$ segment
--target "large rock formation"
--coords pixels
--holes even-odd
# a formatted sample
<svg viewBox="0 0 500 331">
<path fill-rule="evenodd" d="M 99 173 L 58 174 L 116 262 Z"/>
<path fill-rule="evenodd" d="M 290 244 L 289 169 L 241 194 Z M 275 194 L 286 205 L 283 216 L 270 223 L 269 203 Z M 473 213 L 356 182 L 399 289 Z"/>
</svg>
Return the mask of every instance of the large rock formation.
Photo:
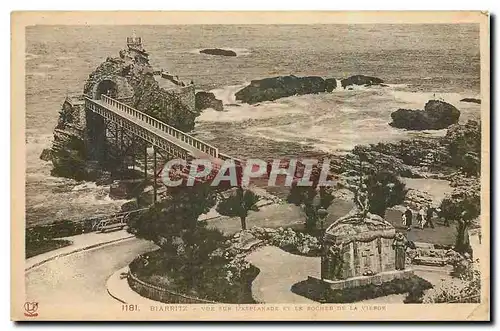
<svg viewBox="0 0 500 331">
<path fill-rule="evenodd" d="M 211 108 L 217 111 L 223 111 L 223 105 L 222 101 L 216 98 L 214 94 L 210 92 L 200 91 L 196 93 L 195 100 L 195 107 L 197 111 L 200 111 L 209 108 Z"/>
<path fill-rule="evenodd" d="M 148 54 L 143 48 L 140 38 L 128 38 L 128 48 L 120 51 L 118 57 L 109 57 L 90 74 L 83 88 L 83 94 L 66 98 L 61 109 L 58 123 L 54 131 L 54 138 L 51 150 L 42 155 L 44 159 L 53 161 L 53 175 L 85 180 L 97 180 L 103 173 L 103 169 L 117 170 L 116 164 L 105 163 L 101 157 L 105 156 L 109 158 L 117 154 L 113 151 L 114 146 L 108 143 L 102 133 L 105 129 L 105 124 L 101 117 L 85 109 L 85 95 L 98 100 L 102 94 L 106 94 L 143 112 L 183 131 L 189 131 L 194 128 L 195 118 L 200 114 L 195 108 L 195 85 L 166 79 L 162 71 L 154 70 L 150 64 Z"/>
<path fill-rule="evenodd" d="M 209 48 L 211 49 L 206 49 L 200 50 L 200 53 L 211 55 L 227 56 L 231 56 L 232 57 L 237 56 L 237 53 L 231 50 L 222 49 L 216 48 Z"/>
<path fill-rule="evenodd" d="M 459 101 L 464 102 L 468 102 L 472 103 L 481 104 L 481 100 L 476 98 L 464 98 Z"/>
<path fill-rule="evenodd" d="M 347 86 L 352 85 L 363 85 L 365 86 L 378 85 L 383 83 L 383 80 L 379 78 L 375 77 L 360 75 L 355 75 L 341 80 L 341 86 L 345 89 Z"/>
<path fill-rule="evenodd" d="M 431 100 L 426 103 L 424 110 L 419 110 L 399 109 L 391 114 L 392 121 L 390 125 L 397 128 L 403 128 L 411 130 L 435 130 L 447 128 L 449 126 L 458 123 L 460 115 L 460 111 L 452 105 L 443 101 L 437 100 Z"/>
<path fill-rule="evenodd" d="M 465 124 L 455 124 L 449 127 L 445 137 L 433 138 L 410 139 L 397 142 L 372 144 L 365 146 L 356 146 L 351 152 L 331 160 L 331 170 L 335 173 L 346 177 L 359 176 L 360 168 L 364 174 L 377 172 L 382 169 L 403 177 L 418 178 L 422 177 L 445 178 L 459 170 L 464 174 L 471 176 L 477 176 L 480 171 L 481 137 L 481 128 L 478 122 L 470 120 Z"/>
<path fill-rule="evenodd" d="M 272 101 L 281 98 L 295 95 L 314 94 L 327 91 L 330 92 L 336 88 L 336 79 L 326 79 L 316 76 L 299 77 L 292 75 L 289 76 L 281 76 L 256 80 L 252 80 L 250 84 L 236 93 L 236 99 L 251 104 L 253 104 L 264 101 Z"/>
</svg>

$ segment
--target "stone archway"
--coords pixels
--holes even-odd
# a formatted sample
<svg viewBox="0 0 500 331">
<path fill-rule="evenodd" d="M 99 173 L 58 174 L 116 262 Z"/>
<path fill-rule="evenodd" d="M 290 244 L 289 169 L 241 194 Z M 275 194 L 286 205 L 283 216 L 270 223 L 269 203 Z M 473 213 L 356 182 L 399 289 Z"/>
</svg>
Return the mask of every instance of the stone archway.
<svg viewBox="0 0 500 331">
<path fill-rule="evenodd" d="M 102 94 L 109 96 L 113 98 L 117 98 L 118 94 L 118 87 L 116 83 L 108 79 L 105 79 L 98 83 L 95 90 L 94 97 L 95 99 L 100 100 Z"/>
</svg>

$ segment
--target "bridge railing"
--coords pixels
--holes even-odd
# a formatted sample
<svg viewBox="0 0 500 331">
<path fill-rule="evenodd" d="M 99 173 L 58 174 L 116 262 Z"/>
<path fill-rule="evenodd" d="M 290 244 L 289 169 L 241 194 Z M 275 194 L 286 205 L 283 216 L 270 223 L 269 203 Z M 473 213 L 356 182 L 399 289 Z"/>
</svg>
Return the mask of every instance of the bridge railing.
<svg viewBox="0 0 500 331">
<path fill-rule="evenodd" d="M 140 111 L 105 95 L 101 95 L 101 100 L 117 109 L 126 113 L 134 117 L 175 138 L 192 146 L 201 151 L 214 157 L 218 157 L 218 149 L 190 135 L 148 115 Z"/>
</svg>

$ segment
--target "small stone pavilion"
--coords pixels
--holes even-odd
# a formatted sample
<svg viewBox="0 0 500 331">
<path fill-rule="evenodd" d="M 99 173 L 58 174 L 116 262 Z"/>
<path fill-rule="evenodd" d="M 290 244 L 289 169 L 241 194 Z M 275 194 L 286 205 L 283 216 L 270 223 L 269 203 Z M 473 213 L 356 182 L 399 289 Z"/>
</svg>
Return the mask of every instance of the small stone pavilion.
<svg viewBox="0 0 500 331">
<path fill-rule="evenodd" d="M 380 216 L 367 212 L 367 205 L 362 203 L 356 198 L 358 206 L 346 215 L 338 219 L 327 228 L 324 235 L 322 260 L 321 265 L 321 281 L 330 285 L 331 289 L 338 289 L 349 288 L 371 284 L 378 284 L 397 278 L 406 278 L 412 275 L 412 271 L 407 268 L 403 270 L 396 270 L 394 240 L 396 233 L 394 226 Z"/>
</svg>

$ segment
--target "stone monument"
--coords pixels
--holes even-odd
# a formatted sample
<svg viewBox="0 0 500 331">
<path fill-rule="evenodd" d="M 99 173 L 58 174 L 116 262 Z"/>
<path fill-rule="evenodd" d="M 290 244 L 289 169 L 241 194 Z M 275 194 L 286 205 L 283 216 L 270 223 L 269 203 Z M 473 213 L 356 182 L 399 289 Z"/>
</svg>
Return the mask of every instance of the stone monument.
<svg viewBox="0 0 500 331">
<path fill-rule="evenodd" d="M 402 265 L 400 255 L 405 253 L 405 241 L 400 237 L 402 233 L 397 235 L 394 226 L 380 216 L 370 213 L 368 201 L 364 185 L 355 191 L 355 207 L 346 215 L 338 219 L 326 229 L 323 240 L 323 252 L 321 264 L 321 281 L 328 284 L 333 289 L 339 289 L 348 288 L 371 284 L 380 284 L 396 278 L 408 278 L 413 272 L 404 266 L 404 257 Z M 396 266 L 396 254 L 399 258 Z"/>
</svg>

